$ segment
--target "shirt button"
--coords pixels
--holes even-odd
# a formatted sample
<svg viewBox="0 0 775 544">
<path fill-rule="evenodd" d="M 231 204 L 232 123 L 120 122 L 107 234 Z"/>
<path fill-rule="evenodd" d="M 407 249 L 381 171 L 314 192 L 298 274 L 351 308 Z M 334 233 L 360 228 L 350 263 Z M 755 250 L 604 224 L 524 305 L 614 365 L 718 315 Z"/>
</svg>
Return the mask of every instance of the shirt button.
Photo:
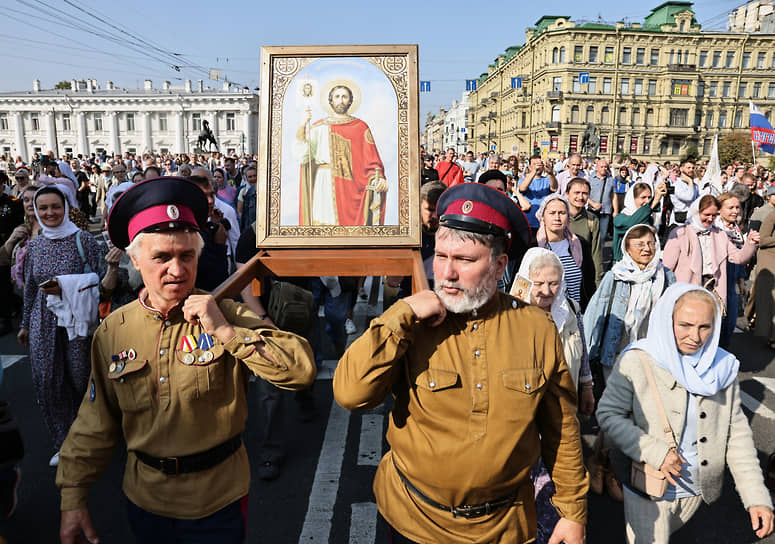
<svg viewBox="0 0 775 544">
<path fill-rule="evenodd" d="M 476 385 L 477 389 L 481 390 L 482 389 L 482 385 L 481 383 L 477 383 Z"/>
<path fill-rule="evenodd" d="M 517 301 L 515 300 L 513 300 L 512 303 L 512 308 L 516 309 L 518 305 Z"/>
<path fill-rule="evenodd" d="M 247 336 L 243 338 L 245 342 L 249 342 L 253 339 L 251 337 Z"/>
<path fill-rule="evenodd" d="M 528 390 L 530 390 L 531 386 L 529 383 L 526 383 L 525 385 L 525 389 Z"/>
<path fill-rule="evenodd" d="M 429 386 L 430 388 L 434 388 L 436 385 L 434 381 L 430 381 L 432 382 L 429 382 Z"/>
<path fill-rule="evenodd" d="M 163 376 L 159 378 L 159 382 L 163 384 L 166 382 L 166 378 Z"/>
<path fill-rule="evenodd" d="M 480 350 L 476 350 L 474 353 L 475 356 L 478 357 L 480 356 Z"/>
<path fill-rule="evenodd" d="M 472 327 L 474 329 L 472 330 L 477 330 L 478 328 L 478 324 L 476 323 L 474 323 Z"/>
<path fill-rule="evenodd" d="M 167 327 L 171 325 L 171 322 L 168 320 L 164 322 L 164 326 Z"/>
<path fill-rule="evenodd" d="M 478 315 L 478 313 L 476 309 L 472 310 L 472 315 L 473 317 L 477 317 Z"/>
<path fill-rule="evenodd" d="M 160 355 L 164 355 L 166 352 L 166 350 L 165 349 L 161 349 L 159 352 Z"/>
</svg>

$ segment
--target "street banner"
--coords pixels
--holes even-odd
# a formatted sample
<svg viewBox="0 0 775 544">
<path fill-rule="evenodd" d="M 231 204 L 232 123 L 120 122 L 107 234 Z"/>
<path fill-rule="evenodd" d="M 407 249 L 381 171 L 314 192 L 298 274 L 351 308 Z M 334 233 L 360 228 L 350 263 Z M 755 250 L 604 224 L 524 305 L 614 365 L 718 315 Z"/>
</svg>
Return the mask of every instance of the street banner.
<svg viewBox="0 0 775 544">
<path fill-rule="evenodd" d="M 752 101 L 749 101 L 750 111 L 750 127 L 752 140 L 761 151 L 775 155 L 775 132 L 771 124 L 760 110 L 756 107 Z"/>
</svg>

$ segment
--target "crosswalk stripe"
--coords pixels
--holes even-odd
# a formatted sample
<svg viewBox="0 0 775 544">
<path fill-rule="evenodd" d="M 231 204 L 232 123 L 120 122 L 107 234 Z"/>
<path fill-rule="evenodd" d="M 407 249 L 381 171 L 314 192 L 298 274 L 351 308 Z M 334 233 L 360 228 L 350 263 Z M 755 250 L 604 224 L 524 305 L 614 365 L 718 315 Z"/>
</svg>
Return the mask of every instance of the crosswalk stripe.
<svg viewBox="0 0 775 544">
<path fill-rule="evenodd" d="M 755 377 L 751 379 L 759 382 L 772 392 L 775 393 L 775 378 L 763 377 Z"/>
<path fill-rule="evenodd" d="M 3 368 L 8 368 L 19 361 L 27 357 L 27 355 L 11 355 L 1 354 L 0 358 Z"/>
<path fill-rule="evenodd" d="M 333 401 L 331 407 L 324 438 L 309 498 L 308 508 L 299 541 L 307 544 L 328 543 L 339 484 L 350 417 L 350 413 Z"/>
<path fill-rule="evenodd" d="M 351 505 L 351 512 L 349 542 L 351 544 L 363 544 L 375 542 L 376 536 L 377 507 L 375 503 L 367 502 L 365 503 L 357 503 Z"/>
<path fill-rule="evenodd" d="M 361 428 L 358 458 L 358 464 L 363 465 L 378 466 L 382 455 L 383 419 L 383 415 L 371 414 L 364 414 L 361 419 Z"/>
<path fill-rule="evenodd" d="M 775 413 L 760 401 L 752 397 L 744 391 L 740 390 L 741 403 L 752 412 L 755 414 L 768 419 L 775 419 Z"/>
</svg>

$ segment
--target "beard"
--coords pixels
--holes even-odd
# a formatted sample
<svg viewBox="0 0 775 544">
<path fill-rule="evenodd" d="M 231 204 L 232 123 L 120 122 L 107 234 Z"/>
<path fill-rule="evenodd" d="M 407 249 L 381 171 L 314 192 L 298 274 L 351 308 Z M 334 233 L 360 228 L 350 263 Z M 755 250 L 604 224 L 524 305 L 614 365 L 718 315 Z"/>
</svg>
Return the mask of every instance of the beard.
<svg viewBox="0 0 775 544">
<path fill-rule="evenodd" d="M 345 114 L 348 110 L 351 104 L 350 103 L 342 104 L 344 103 L 340 103 L 336 104 L 332 104 L 332 108 L 336 114 Z"/>
<path fill-rule="evenodd" d="M 444 306 L 449 312 L 459 314 L 467 313 L 480 308 L 497 292 L 497 286 L 496 267 L 494 262 L 489 271 L 479 284 L 472 288 L 465 288 L 458 282 L 440 281 L 436 283 L 434 290 Z M 460 290 L 460 295 L 452 297 L 443 291 L 443 287 L 452 287 Z"/>
</svg>

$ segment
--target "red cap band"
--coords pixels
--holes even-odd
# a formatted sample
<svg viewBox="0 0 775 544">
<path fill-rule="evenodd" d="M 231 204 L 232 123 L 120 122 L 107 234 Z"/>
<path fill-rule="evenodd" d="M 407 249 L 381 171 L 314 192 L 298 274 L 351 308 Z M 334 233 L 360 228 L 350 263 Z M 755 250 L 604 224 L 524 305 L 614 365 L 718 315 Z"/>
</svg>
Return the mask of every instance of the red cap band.
<svg viewBox="0 0 775 544">
<path fill-rule="evenodd" d="M 463 199 L 459 199 L 450 203 L 441 215 L 448 214 L 462 215 L 480 220 L 484 222 L 489 223 L 501 228 L 508 233 L 512 233 L 513 228 L 509 220 L 496 209 L 478 201 Z"/>
<path fill-rule="evenodd" d="M 166 223 L 186 223 L 198 229 L 198 226 L 193 211 L 189 208 L 183 205 L 179 205 L 170 204 L 150 207 L 138 213 L 129 221 L 128 228 L 128 234 L 130 243 L 139 232 L 151 226 Z"/>
</svg>

